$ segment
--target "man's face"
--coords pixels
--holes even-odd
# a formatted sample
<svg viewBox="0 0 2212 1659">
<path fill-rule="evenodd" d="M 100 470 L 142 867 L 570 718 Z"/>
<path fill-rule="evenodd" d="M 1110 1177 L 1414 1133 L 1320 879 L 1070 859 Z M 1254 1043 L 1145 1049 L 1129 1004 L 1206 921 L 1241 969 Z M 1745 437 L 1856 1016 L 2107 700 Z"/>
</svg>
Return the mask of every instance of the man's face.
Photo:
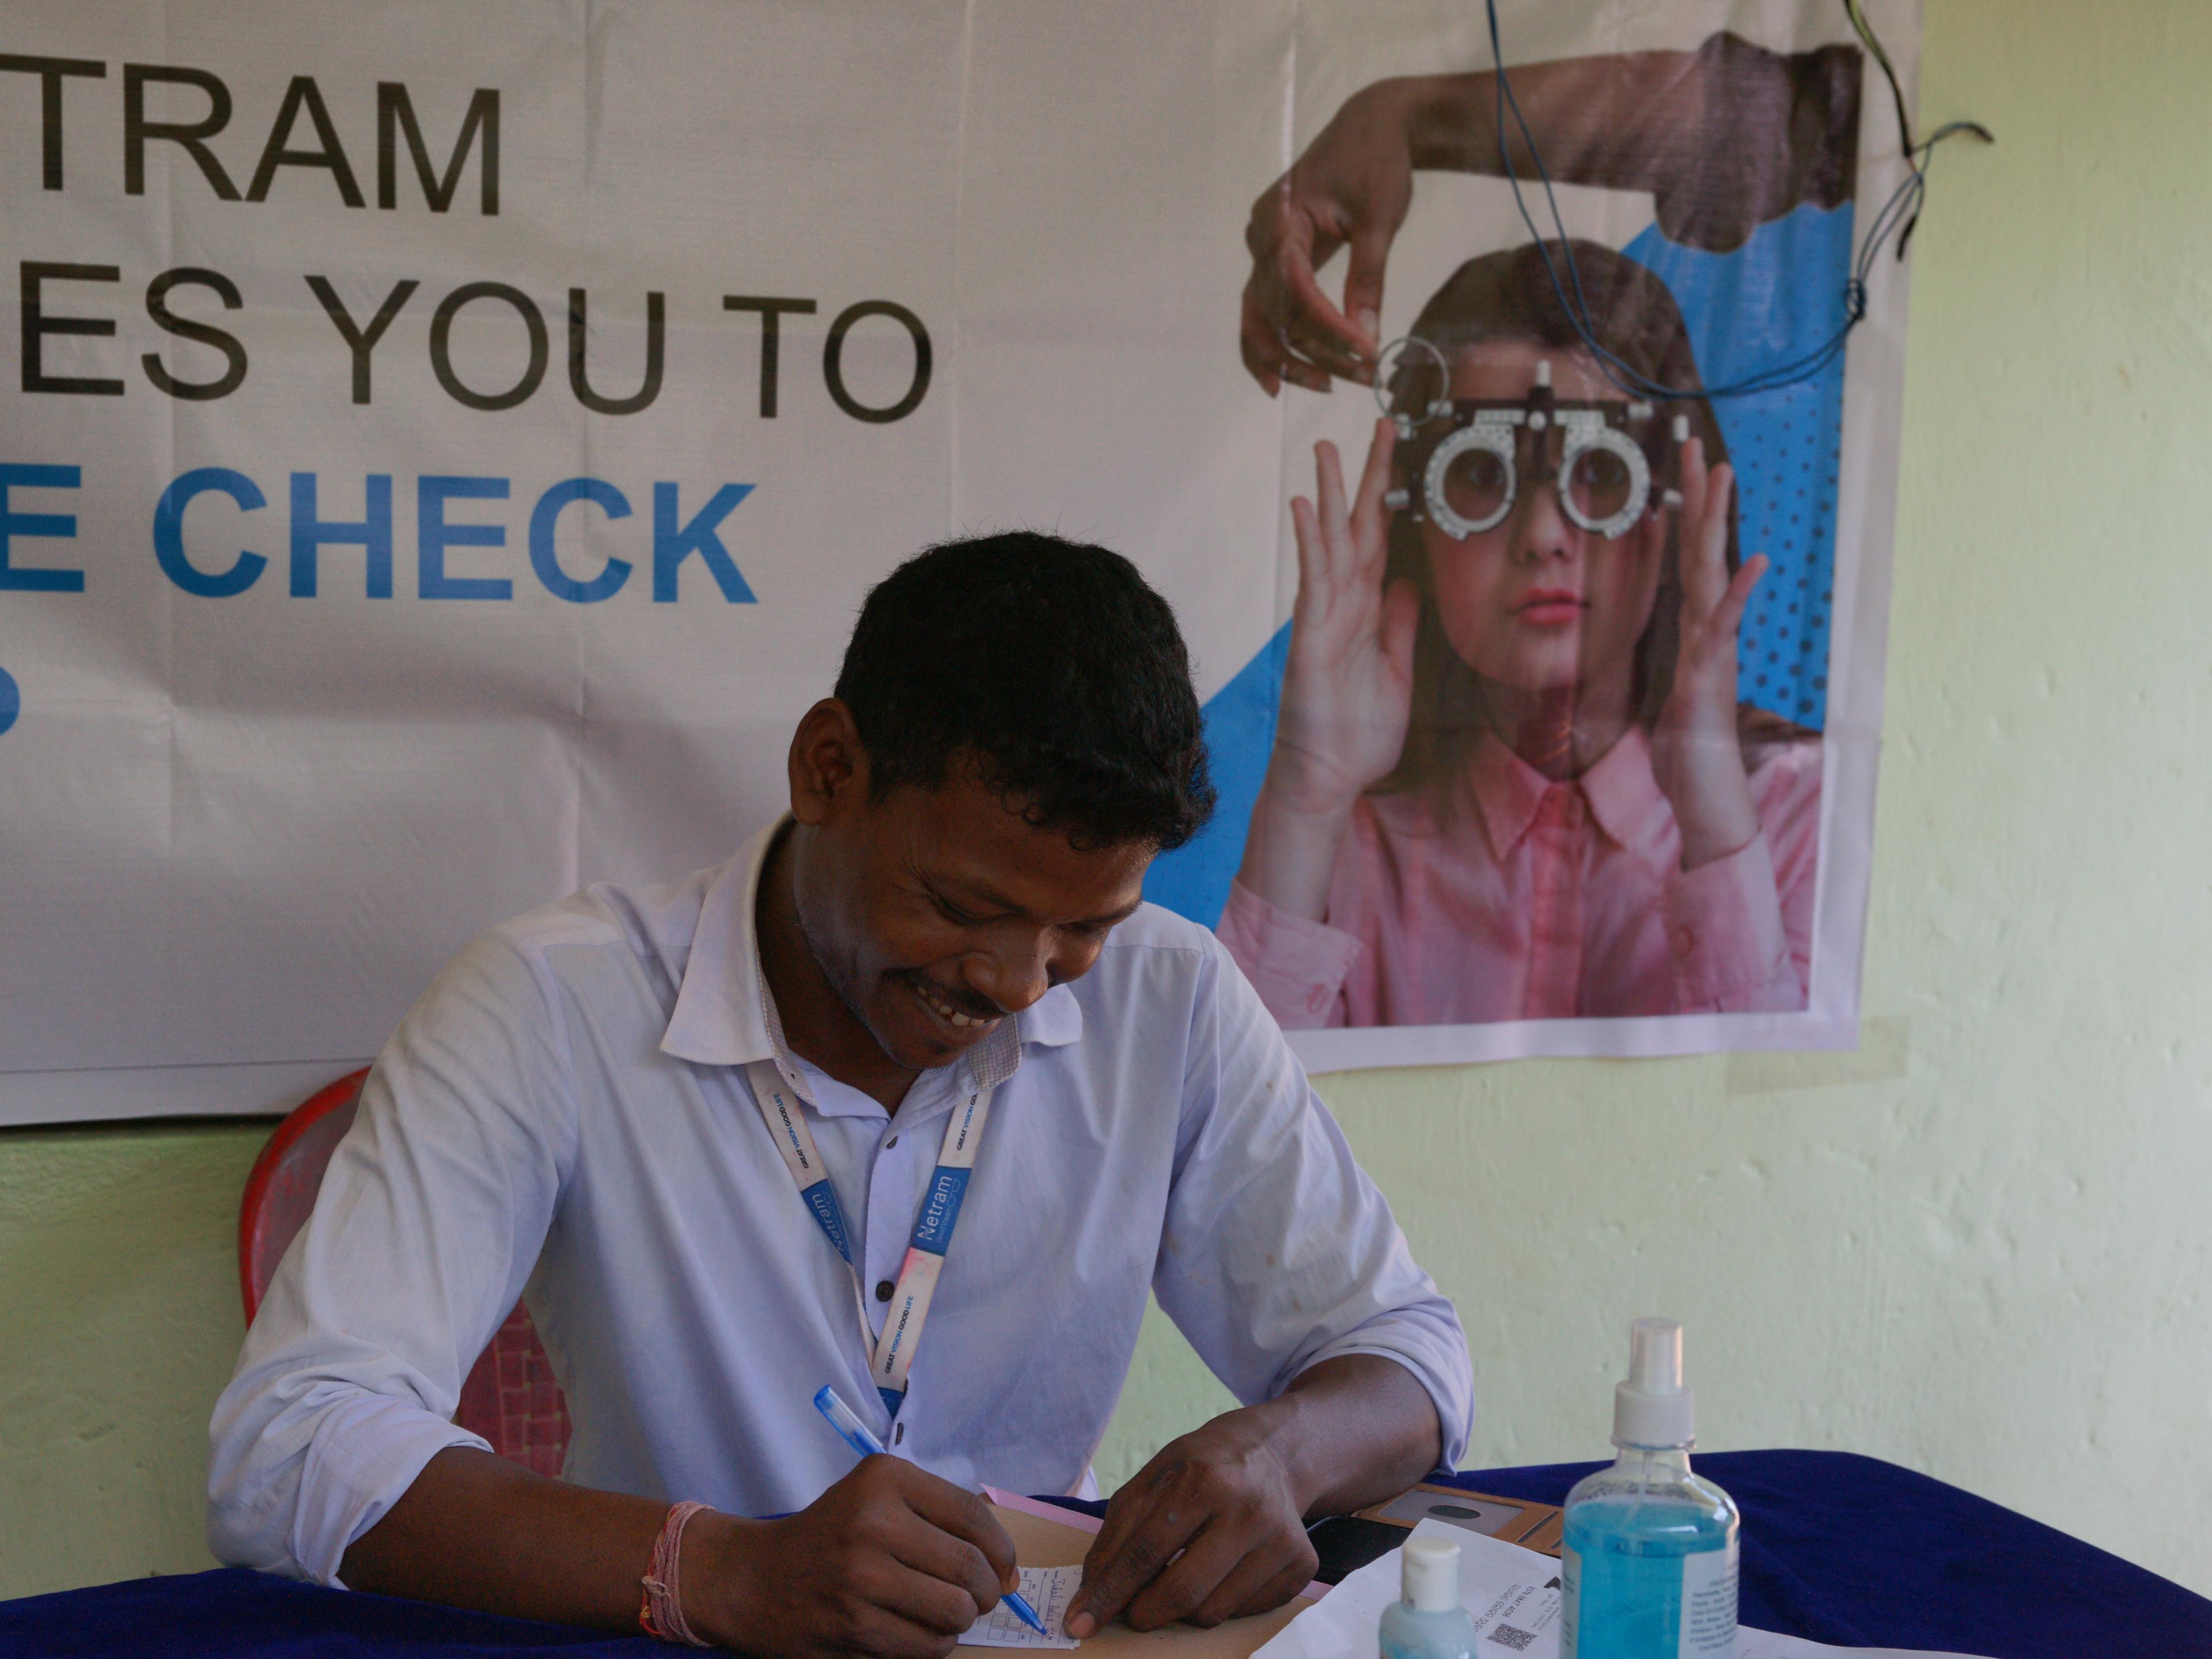
<svg viewBox="0 0 2212 1659">
<path fill-rule="evenodd" d="M 840 998 L 894 1062 L 915 1071 L 944 1066 L 981 1041 L 998 1021 L 1033 1004 L 1054 985 L 1078 978 L 1092 966 L 1109 930 L 1135 908 L 1154 849 L 1144 842 L 1080 851 L 1059 830 L 1036 829 L 957 764 L 938 789 L 897 786 L 879 802 L 869 801 L 865 773 L 855 774 L 823 801 L 793 873 L 800 927 L 815 957 Z"/>
</svg>

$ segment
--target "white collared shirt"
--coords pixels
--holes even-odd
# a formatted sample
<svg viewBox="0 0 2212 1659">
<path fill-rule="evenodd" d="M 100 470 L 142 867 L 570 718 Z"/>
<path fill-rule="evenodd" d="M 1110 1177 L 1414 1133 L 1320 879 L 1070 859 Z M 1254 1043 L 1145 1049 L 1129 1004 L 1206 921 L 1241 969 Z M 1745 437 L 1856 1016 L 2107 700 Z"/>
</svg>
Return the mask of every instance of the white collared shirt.
<svg viewBox="0 0 2212 1659">
<path fill-rule="evenodd" d="M 343 1555 L 445 1446 L 485 1444 L 449 1421 L 470 1364 L 523 1295 L 564 1389 L 574 1430 L 564 1474 L 578 1484 L 763 1516 L 802 1509 L 852 1468 L 853 1455 L 810 1405 L 830 1382 L 906 1457 L 954 1481 L 1036 1493 L 1079 1490 L 1122 1389 L 1148 1291 L 1241 1401 L 1267 1400 L 1324 1358 L 1372 1352 L 1404 1364 L 1427 1388 L 1443 1425 L 1446 1463 L 1463 1452 L 1473 1408 L 1464 1334 L 1249 987 L 1210 932 L 1149 904 L 1113 930 L 1093 969 L 1018 1015 L 1021 1060 L 1000 1090 L 896 1426 L 872 1385 L 848 1269 L 813 1222 L 760 1117 L 741 1068 L 775 1056 L 805 1080 L 808 1120 L 852 1229 L 871 1322 L 883 1319 L 876 1286 L 896 1279 L 963 1068 L 921 1075 L 892 1120 L 879 1103 L 776 1048 L 764 1018 L 752 918 L 771 825 L 730 862 L 667 888 L 596 887 L 482 934 L 432 983 L 382 1052 L 305 1226 L 276 1272 L 212 1421 L 208 1540 L 220 1559 L 333 1583 Z"/>
</svg>

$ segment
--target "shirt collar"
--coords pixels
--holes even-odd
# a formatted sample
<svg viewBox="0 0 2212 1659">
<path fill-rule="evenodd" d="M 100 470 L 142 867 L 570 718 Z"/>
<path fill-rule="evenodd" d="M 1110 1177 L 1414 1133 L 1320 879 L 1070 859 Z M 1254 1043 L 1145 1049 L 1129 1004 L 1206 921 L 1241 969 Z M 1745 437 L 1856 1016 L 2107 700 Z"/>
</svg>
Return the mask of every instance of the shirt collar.
<svg viewBox="0 0 2212 1659">
<path fill-rule="evenodd" d="M 1648 732 L 1632 723 L 1622 737 L 1575 781 L 1589 804 L 1592 816 L 1608 838 L 1623 846 L 1635 844 L 1655 813 L 1667 809 L 1651 767 Z M 1479 739 L 1468 771 L 1469 782 L 1495 856 L 1502 860 L 1528 830 L 1553 782 L 1519 757 L 1494 732 L 1485 731 Z"/>
<path fill-rule="evenodd" d="M 1526 833 L 1534 819 L 1551 781 L 1522 761 L 1495 732 L 1486 728 L 1478 739 L 1468 773 L 1468 782 L 1481 816 L 1494 857 L 1502 861 Z"/>
<path fill-rule="evenodd" d="M 709 881 L 672 1013 L 659 1046 L 665 1054 L 702 1065 L 733 1066 L 772 1058 L 787 1073 L 794 1070 L 770 1025 L 771 999 L 760 971 L 755 921 L 759 881 L 769 849 L 789 817 L 785 814 L 757 832 Z M 1083 1034 L 1085 1015 L 1071 986 L 1059 985 L 1015 1018 L 1018 1045 L 1008 1057 L 1018 1064 L 1019 1045 L 1062 1046 L 1078 1041 Z"/>
</svg>

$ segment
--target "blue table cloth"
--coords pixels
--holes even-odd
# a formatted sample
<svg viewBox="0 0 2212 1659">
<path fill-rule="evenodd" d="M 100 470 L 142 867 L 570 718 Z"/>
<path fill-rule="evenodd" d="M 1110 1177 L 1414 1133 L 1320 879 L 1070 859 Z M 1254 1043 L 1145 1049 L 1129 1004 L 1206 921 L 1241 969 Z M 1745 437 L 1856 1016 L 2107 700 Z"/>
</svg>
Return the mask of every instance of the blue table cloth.
<svg viewBox="0 0 2212 1659">
<path fill-rule="evenodd" d="M 1743 1511 L 1740 1622 L 1836 1645 L 1923 1649 L 2006 1659 L 2085 1659 L 2099 1652 L 2147 1659 L 2212 1659 L 2212 1601 L 2100 1549 L 1959 1489 L 1880 1460 L 1836 1452 L 1774 1450 L 1693 1456 L 1693 1469 L 1731 1493 Z M 1459 1475 L 1454 1484 L 1508 1497 L 1560 1504 L 1574 1483 L 1600 1466 L 1583 1462 Z"/>
<path fill-rule="evenodd" d="M 1936 1649 L 2003 1659 L 2077 1659 L 2096 1651 L 2156 1659 L 2212 1659 L 2212 1602 L 2063 1534 L 1940 1482 L 1875 1460 L 1844 1454 L 1783 1450 L 1703 1455 L 1695 1467 L 1731 1492 L 1744 1510 L 1741 1612 L 1744 1623 L 1833 1644 Z M 621 1655 L 635 1659 L 671 1651 L 658 1643 L 340 1591 L 229 1570 L 139 1580 L 0 1603 L 0 1656 L 42 1659 L 128 1654 L 154 1659 L 385 1659 L 385 1656 Z M 1455 1480 L 1468 1489 L 1556 1504 L 1593 1463 L 1466 1473 Z"/>
</svg>

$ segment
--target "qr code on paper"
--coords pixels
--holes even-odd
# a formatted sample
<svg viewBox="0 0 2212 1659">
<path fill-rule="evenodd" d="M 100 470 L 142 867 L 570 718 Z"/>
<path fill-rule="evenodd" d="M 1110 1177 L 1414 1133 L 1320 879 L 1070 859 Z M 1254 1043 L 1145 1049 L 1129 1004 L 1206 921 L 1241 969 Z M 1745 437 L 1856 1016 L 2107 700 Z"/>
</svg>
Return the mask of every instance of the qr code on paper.
<svg viewBox="0 0 2212 1659">
<path fill-rule="evenodd" d="M 1489 1632 L 1487 1639 L 1516 1652 L 1523 1651 L 1529 1648 L 1534 1639 L 1534 1633 L 1507 1625 L 1500 1624 Z"/>
</svg>

